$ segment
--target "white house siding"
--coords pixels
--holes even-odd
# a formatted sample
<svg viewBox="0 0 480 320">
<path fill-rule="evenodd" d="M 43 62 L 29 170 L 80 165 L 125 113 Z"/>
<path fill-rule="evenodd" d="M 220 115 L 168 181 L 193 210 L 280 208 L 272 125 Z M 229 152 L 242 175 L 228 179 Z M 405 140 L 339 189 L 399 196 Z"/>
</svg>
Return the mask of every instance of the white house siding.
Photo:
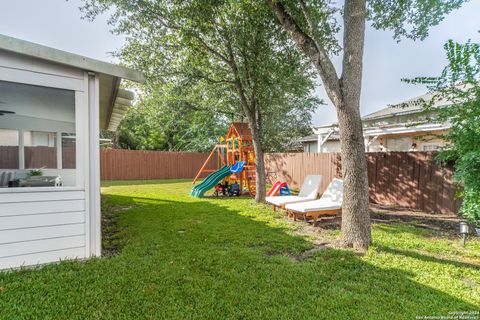
<svg viewBox="0 0 480 320">
<path fill-rule="evenodd" d="M 395 138 L 379 138 L 369 144 L 368 149 L 369 152 L 378 152 L 382 151 L 381 149 L 381 143 L 387 149 L 383 151 L 408 151 L 411 147 L 413 141 L 411 137 L 397 137 Z"/>
<path fill-rule="evenodd" d="M 87 250 L 86 201 L 85 192 L 81 190 L 63 191 L 50 190 L 46 191 L 22 191 L 0 193 L 0 269 L 12 268 L 24 265 L 31 265 L 71 258 L 85 258 L 88 254 Z"/>
<path fill-rule="evenodd" d="M 394 138 L 388 138 L 384 140 L 386 140 L 386 144 L 387 150 L 392 151 L 407 151 L 411 148 L 412 142 L 412 138 L 410 137 L 398 137 Z"/>
<path fill-rule="evenodd" d="M 370 142 L 368 149 L 369 152 L 378 152 L 382 151 L 381 149 L 381 143 L 387 149 L 383 151 L 408 151 L 411 147 L 413 141 L 411 137 L 398 137 L 394 138 L 379 138 L 374 141 Z"/>
<path fill-rule="evenodd" d="M 326 153 L 333 152 L 340 152 L 341 150 L 341 145 L 340 141 L 336 140 L 334 141 L 329 141 L 325 142 L 322 146 L 322 152 Z"/>
<path fill-rule="evenodd" d="M 436 150 L 441 147 L 445 146 L 445 141 L 440 139 L 427 139 L 424 141 L 416 141 L 417 145 L 417 150 L 420 151 L 432 151 Z"/>
<path fill-rule="evenodd" d="M 377 140 L 371 141 L 367 147 L 366 146 L 367 151 L 372 152 L 376 152 L 380 151 L 380 142 L 377 138 Z"/>
<path fill-rule="evenodd" d="M 341 150 L 341 146 L 340 141 L 336 140 L 332 141 L 328 141 L 323 144 L 320 152 L 324 153 L 335 152 L 340 152 Z M 319 152 L 318 149 L 318 143 L 316 142 L 304 142 L 303 144 L 304 148 L 304 152 Z"/>
<path fill-rule="evenodd" d="M 16 130 L 4 129 L 0 129 L 0 145 L 3 146 L 18 146 L 19 142 L 18 132 Z"/>
<path fill-rule="evenodd" d="M 380 138 L 374 141 L 369 145 L 368 150 L 370 152 L 377 152 L 381 151 L 380 144 L 381 142 L 386 147 L 386 151 L 409 151 L 413 143 L 416 143 L 417 146 L 416 151 L 433 151 L 445 145 L 444 141 L 440 139 L 423 139 L 419 137 L 395 137 L 393 138 Z"/>
</svg>

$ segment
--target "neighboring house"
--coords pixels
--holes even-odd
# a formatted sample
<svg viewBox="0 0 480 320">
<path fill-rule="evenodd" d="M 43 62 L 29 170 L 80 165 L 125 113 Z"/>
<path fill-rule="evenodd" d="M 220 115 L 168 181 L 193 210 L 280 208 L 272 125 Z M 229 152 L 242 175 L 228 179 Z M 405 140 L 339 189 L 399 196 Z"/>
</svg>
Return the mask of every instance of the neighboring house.
<svg viewBox="0 0 480 320">
<path fill-rule="evenodd" d="M 368 152 L 389 151 L 433 151 L 445 145 L 444 141 L 438 138 L 438 134 L 445 133 L 450 127 L 450 123 L 440 123 L 433 121 L 435 118 L 435 113 L 424 113 L 421 101 L 429 101 L 433 98 L 431 94 L 426 94 L 419 97 L 408 100 L 400 104 L 388 107 L 362 117 L 366 151 Z M 301 139 L 304 148 L 304 152 L 340 152 L 341 148 L 337 123 L 332 125 L 324 126 L 312 128 L 315 134 Z M 440 101 L 435 104 L 436 109 L 446 105 L 445 102 Z"/>
<path fill-rule="evenodd" d="M 101 255 L 99 144 L 99 129 L 115 130 L 133 97 L 132 93 L 119 88 L 121 80 L 143 81 L 143 75 L 137 71 L 13 38 L 0 35 L 0 269 L 39 264 L 73 258 L 85 258 Z M 30 170 L 42 168 L 43 177 L 29 177 Z"/>
</svg>

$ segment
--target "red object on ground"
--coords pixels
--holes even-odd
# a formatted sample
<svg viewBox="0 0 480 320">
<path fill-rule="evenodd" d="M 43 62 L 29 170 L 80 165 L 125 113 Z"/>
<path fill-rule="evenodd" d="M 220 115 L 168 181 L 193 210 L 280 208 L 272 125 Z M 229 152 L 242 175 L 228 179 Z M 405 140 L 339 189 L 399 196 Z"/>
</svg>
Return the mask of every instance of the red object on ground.
<svg viewBox="0 0 480 320">
<path fill-rule="evenodd" d="M 279 191 L 281 188 L 286 186 L 287 184 L 288 183 L 284 182 L 277 181 L 268 192 L 267 195 L 268 196 L 273 196 L 277 195 Z"/>
</svg>

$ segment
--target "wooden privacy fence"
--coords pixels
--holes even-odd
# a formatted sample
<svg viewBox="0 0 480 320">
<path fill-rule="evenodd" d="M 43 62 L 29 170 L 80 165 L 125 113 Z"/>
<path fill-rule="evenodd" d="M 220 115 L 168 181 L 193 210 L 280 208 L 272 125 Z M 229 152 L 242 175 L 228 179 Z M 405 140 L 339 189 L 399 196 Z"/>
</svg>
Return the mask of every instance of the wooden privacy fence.
<svg viewBox="0 0 480 320">
<path fill-rule="evenodd" d="M 0 146 L 0 169 L 18 169 L 19 167 L 19 151 L 18 146 Z"/>
<path fill-rule="evenodd" d="M 100 154 L 100 171 L 102 180 L 137 180 L 160 179 L 183 179 L 194 178 L 196 174 L 208 156 L 209 154 L 188 152 L 170 152 L 148 151 L 111 149 L 101 149 Z M 207 165 L 206 169 L 217 169 L 216 158 Z"/>
<path fill-rule="evenodd" d="M 367 154 L 368 172 L 370 201 L 377 204 L 396 205 L 403 207 L 417 209 L 428 212 L 457 213 L 461 203 L 461 201 L 455 197 L 456 189 L 453 180 L 453 167 L 439 164 L 434 158 L 436 153 L 430 152 L 392 152 L 390 153 L 371 153 Z"/>
<path fill-rule="evenodd" d="M 323 175 L 320 193 L 323 193 L 331 180 L 335 177 L 341 176 L 340 157 L 340 153 L 276 153 L 265 155 L 265 162 L 267 178 L 269 183 L 277 181 L 285 181 L 291 187 L 299 189 L 304 180 L 307 175 Z"/>
<path fill-rule="evenodd" d="M 37 146 L 24 146 L 24 166 L 26 169 L 49 168 L 57 168 L 57 147 Z M 0 146 L 0 169 L 17 169 L 20 167 L 19 158 L 19 146 Z M 65 148 L 62 152 L 63 158 L 64 156 L 63 168 L 75 168 L 75 149 L 74 148 Z"/>
<path fill-rule="evenodd" d="M 33 147 L 24 147 L 25 164 L 25 168 L 57 168 L 57 151 L 56 147 L 38 146 Z"/>
<path fill-rule="evenodd" d="M 385 205 L 394 205 L 431 212 L 456 213 L 460 205 L 460 201 L 454 197 L 456 192 L 452 177 L 454 172 L 451 167 L 439 165 L 434 159 L 434 153 L 428 152 L 391 152 L 387 153 L 368 153 L 367 158 L 370 202 Z M 306 175 L 311 174 L 318 174 L 324 177 L 321 188 L 322 193 L 333 177 L 341 177 L 341 159 L 339 153 L 297 153 L 295 154 L 267 154 L 266 159 L 266 166 L 267 176 L 276 176 L 278 180 L 283 180 L 293 187 L 299 188 Z"/>
<path fill-rule="evenodd" d="M 455 189 L 453 181 L 453 171 L 451 167 L 438 164 L 434 159 L 434 153 L 428 152 L 389 152 L 387 153 L 367 153 L 366 159 L 368 166 L 369 193 L 371 202 L 383 205 L 394 205 L 431 212 L 457 213 L 461 202 L 455 198 Z M 181 152 L 137 151 L 131 150 L 101 149 L 101 180 L 114 180 L 183 179 L 194 178 L 199 169 L 207 158 L 209 154 Z M 341 176 L 341 158 L 339 153 L 278 153 L 276 154 L 267 154 L 265 160 L 267 176 L 274 180 L 286 181 L 291 187 L 299 188 L 307 174 L 318 174 L 324 177 L 321 187 L 321 193 L 325 190 L 332 178 Z M 217 169 L 217 158 L 207 165 L 207 169 Z"/>
</svg>

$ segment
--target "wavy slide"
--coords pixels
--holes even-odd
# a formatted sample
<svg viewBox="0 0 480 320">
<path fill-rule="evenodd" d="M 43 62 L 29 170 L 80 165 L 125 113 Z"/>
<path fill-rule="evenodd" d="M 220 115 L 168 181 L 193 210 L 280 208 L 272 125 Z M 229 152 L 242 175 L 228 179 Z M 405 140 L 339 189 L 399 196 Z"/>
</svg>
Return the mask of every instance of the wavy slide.
<svg viewBox="0 0 480 320">
<path fill-rule="evenodd" d="M 280 189 L 288 185 L 284 182 L 277 181 L 268 192 L 267 195 L 268 196 L 276 196 L 278 192 L 279 194 Z"/>
<path fill-rule="evenodd" d="M 204 180 L 203 182 L 193 187 L 190 193 L 191 196 L 199 198 L 203 196 L 205 192 L 211 189 L 217 185 L 220 181 L 231 173 L 229 164 L 214 172 L 209 174 Z"/>
</svg>

